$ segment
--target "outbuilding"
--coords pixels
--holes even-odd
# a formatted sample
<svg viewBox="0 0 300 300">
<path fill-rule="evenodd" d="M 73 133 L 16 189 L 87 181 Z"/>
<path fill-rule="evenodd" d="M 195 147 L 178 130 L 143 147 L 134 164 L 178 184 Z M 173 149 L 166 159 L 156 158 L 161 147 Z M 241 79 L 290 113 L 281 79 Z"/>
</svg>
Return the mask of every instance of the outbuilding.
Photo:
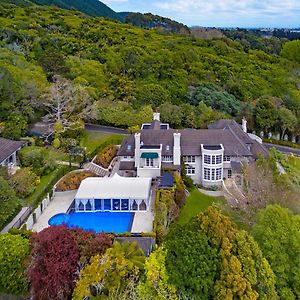
<svg viewBox="0 0 300 300">
<path fill-rule="evenodd" d="M 112 177 L 91 177 L 87 178 L 82 181 L 75 197 L 75 211 L 111 211 L 115 212 L 142 211 L 150 211 L 151 185 L 151 178 L 122 177 L 116 174 Z"/>
</svg>

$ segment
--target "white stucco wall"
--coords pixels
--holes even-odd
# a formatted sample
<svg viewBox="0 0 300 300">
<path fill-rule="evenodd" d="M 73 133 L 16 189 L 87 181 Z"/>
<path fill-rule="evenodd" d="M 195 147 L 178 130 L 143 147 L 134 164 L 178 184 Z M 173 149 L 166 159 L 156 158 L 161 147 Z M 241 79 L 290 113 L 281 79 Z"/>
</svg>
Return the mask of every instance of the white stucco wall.
<svg viewBox="0 0 300 300">
<path fill-rule="evenodd" d="M 137 171 L 137 176 L 140 177 L 148 177 L 155 178 L 161 176 L 161 169 L 159 168 L 138 168 Z"/>
</svg>

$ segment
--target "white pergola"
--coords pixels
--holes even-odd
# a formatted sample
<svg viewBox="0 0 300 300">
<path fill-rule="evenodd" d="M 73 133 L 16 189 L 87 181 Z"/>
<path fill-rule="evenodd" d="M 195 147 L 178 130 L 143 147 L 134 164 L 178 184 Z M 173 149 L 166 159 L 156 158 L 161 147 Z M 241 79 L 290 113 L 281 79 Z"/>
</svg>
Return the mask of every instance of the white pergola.
<svg viewBox="0 0 300 300">
<path fill-rule="evenodd" d="M 75 197 L 75 211 L 111 211 L 115 212 L 134 211 L 148 211 L 150 208 L 151 178 L 127 177 L 122 177 L 116 174 L 112 177 L 90 177 L 83 180 L 79 188 Z"/>
</svg>

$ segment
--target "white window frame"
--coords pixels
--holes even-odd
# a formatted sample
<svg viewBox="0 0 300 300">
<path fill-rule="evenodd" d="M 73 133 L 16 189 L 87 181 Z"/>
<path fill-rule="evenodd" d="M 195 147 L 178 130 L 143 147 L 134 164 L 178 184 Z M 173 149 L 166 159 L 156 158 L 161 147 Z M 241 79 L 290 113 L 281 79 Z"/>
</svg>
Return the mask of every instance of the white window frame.
<svg viewBox="0 0 300 300">
<path fill-rule="evenodd" d="M 220 154 L 218 155 L 216 155 L 215 162 L 216 160 L 216 164 L 221 164 L 222 162 L 222 155 Z"/>
<path fill-rule="evenodd" d="M 173 156 L 169 155 L 165 155 L 167 156 L 162 156 L 162 161 L 165 162 L 173 162 Z"/>
<path fill-rule="evenodd" d="M 188 156 L 184 156 L 183 160 L 184 160 L 185 163 L 194 164 L 196 161 L 196 156 L 192 155 Z"/>
<path fill-rule="evenodd" d="M 195 167 L 190 166 L 186 166 L 185 170 L 187 175 L 195 175 L 196 169 L 195 171 Z"/>
<path fill-rule="evenodd" d="M 204 175 L 203 173 L 204 177 L 204 180 L 210 181 L 211 179 L 211 169 L 209 168 L 204 168 Z"/>
<path fill-rule="evenodd" d="M 229 156 L 225 156 L 224 154 L 223 158 L 223 162 L 231 162 L 231 157 Z"/>
<path fill-rule="evenodd" d="M 228 169 L 227 177 L 230 178 L 232 178 L 232 169 Z"/>
<path fill-rule="evenodd" d="M 145 166 L 148 167 L 154 167 L 154 159 L 152 158 L 145 158 Z"/>
<path fill-rule="evenodd" d="M 218 181 L 222 180 L 222 168 L 217 168 L 216 170 L 215 168 L 216 178 L 215 180 Z"/>
<path fill-rule="evenodd" d="M 207 164 L 211 164 L 211 156 L 206 154 L 204 154 L 204 163 Z"/>
</svg>

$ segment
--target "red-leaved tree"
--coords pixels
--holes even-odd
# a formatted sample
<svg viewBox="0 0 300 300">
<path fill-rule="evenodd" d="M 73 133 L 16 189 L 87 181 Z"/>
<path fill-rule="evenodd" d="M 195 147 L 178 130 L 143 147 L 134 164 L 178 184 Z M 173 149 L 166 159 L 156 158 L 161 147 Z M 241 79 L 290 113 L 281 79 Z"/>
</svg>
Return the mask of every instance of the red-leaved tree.
<svg viewBox="0 0 300 300">
<path fill-rule="evenodd" d="M 100 254 L 100 255 L 104 254 L 106 250 L 112 246 L 112 240 L 110 236 L 102 232 L 101 233 L 97 233 L 90 231 L 85 231 L 81 229 L 78 228 L 70 230 L 76 242 L 78 249 L 80 253 L 80 268 L 84 267 L 89 262 L 91 257 Z"/>
<path fill-rule="evenodd" d="M 31 285 L 31 292 L 33 299 L 42 300 L 61 300 L 68 299 L 72 294 L 78 274 L 78 262 L 80 257 L 80 253 L 71 231 L 64 226 L 54 226 L 45 229 L 32 237 L 32 262 L 28 271 L 28 275 Z"/>
</svg>

